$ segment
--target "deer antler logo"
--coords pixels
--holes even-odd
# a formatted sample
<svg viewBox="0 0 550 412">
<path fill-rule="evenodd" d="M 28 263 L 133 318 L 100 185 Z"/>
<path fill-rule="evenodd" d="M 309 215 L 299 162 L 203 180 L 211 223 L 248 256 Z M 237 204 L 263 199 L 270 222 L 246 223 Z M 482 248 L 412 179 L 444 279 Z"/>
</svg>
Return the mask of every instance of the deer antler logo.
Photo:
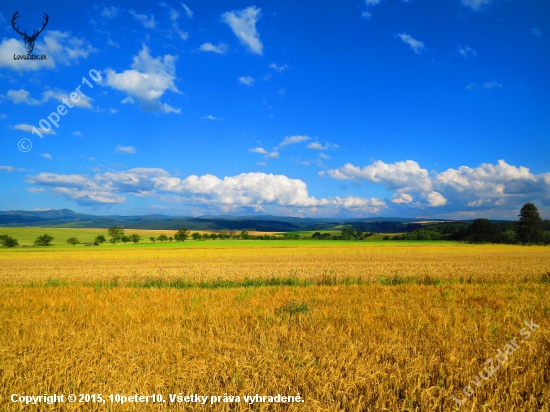
<svg viewBox="0 0 550 412">
<path fill-rule="evenodd" d="M 21 32 L 17 26 L 16 28 L 16 20 L 19 16 L 18 15 L 18 11 L 16 11 L 13 16 L 11 22 L 13 28 L 21 37 L 24 40 L 26 49 L 28 54 L 33 53 L 35 41 L 42 32 L 46 26 L 49 20 L 48 14 L 44 13 L 44 18 L 45 20 L 41 29 L 37 30 L 34 30 L 31 36 L 27 35 L 27 30 Z"/>
</svg>

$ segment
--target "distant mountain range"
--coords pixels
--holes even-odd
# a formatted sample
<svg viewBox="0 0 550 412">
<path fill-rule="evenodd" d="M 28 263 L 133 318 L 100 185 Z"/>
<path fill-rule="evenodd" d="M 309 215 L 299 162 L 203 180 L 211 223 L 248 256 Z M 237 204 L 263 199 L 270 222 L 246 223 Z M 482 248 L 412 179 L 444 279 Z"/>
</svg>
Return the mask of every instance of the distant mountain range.
<svg viewBox="0 0 550 412">
<path fill-rule="evenodd" d="M 193 230 L 251 230 L 271 232 L 282 232 L 312 230 L 324 230 L 337 229 L 342 226 L 349 225 L 367 232 L 409 232 L 424 225 L 420 222 L 445 221 L 436 219 L 416 219 L 387 217 L 347 219 L 283 217 L 266 215 L 230 216 L 226 215 L 193 217 L 178 217 L 159 214 L 130 216 L 112 215 L 101 216 L 78 213 L 68 209 L 60 210 L 34 211 L 0 211 L 0 227 L 60 227 L 83 228 L 106 228 L 114 226 L 120 226 L 130 229 L 145 229 L 176 230 L 183 227 Z"/>
</svg>

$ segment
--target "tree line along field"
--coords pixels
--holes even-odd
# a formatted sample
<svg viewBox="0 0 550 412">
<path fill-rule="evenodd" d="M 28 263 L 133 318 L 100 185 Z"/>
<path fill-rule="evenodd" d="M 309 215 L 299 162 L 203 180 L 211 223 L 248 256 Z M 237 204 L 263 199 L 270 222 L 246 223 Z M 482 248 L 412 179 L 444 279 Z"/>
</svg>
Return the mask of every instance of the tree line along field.
<svg viewBox="0 0 550 412">
<path fill-rule="evenodd" d="M 53 228 L 31 227 L 20 227 L 16 228 L 10 227 L 0 227 L 0 234 L 6 234 L 18 240 L 20 245 L 33 245 L 34 240 L 39 236 L 46 234 L 53 236 L 52 246 L 67 246 L 66 242 L 68 238 L 74 237 L 78 238 L 81 243 L 92 243 L 96 237 L 102 235 L 108 239 L 108 233 L 107 229 L 97 228 Z M 141 236 L 140 243 L 153 243 L 148 239 L 152 236 L 156 238 L 162 234 L 169 236 L 173 236 L 176 230 L 160 230 L 138 229 L 129 229 L 124 232 L 131 234 L 136 233 Z M 202 233 L 218 233 L 223 231 L 201 230 L 192 231 Z M 250 231 L 250 235 L 262 235 L 269 232 L 262 232 Z"/>
<path fill-rule="evenodd" d="M 129 247 L 0 249 L 0 390 L 3 410 L 23 410 L 20 405 L 6 402 L 10 394 L 73 393 L 167 394 L 234 395 L 302 395 L 306 402 L 286 404 L 208 404 L 134 405 L 61 404 L 36 410 L 214 410 L 400 411 L 459 410 L 455 398 L 464 399 L 463 387 L 474 385 L 475 394 L 467 398 L 461 409 L 503 411 L 548 410 L 550 403 L 550 255 L 545 247 L 539 246 L 402 243 L 281 241 L 185 242 L 172 247 Z M 484 362 L 513 338 L 530 319 L 541 326 L 491 378 L 476 385 L 468 383 L 484 368 Z"/>
</svg>

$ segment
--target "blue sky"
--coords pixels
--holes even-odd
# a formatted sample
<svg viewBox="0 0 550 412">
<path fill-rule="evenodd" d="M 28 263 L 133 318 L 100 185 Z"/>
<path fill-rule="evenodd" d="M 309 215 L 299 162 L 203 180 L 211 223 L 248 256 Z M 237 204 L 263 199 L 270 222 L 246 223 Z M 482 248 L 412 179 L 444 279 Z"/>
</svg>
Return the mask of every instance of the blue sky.
<svg viewBox="0 0 550 412">
<path fill-rule="evenodd" d="M 117 2 L 52 1 L 39 7 L 29 0 L 0 6 L 0 125 L 1 135 L 0 170 L 1 210 L 69 209 L 94 214 L 262 214 L 339 217 L 392 216 L 454 218 L 516 218 L 522 203 L 535 202 L 544 218 L 550 218 L 550 46 L 550 2 L 538 0 L 442 0 L 437 2 L 390 0 L 274 2 L 268 1 Z M 47 56 L 47 60 L 15 60 L 14 55 L 25 55 L 25 44 L 10 24 L 17 9 L 16 27 L 28 33 L 42 26 L 44 11 L 50 19 L 36 41 L 33 54 Z"/>
</svg>

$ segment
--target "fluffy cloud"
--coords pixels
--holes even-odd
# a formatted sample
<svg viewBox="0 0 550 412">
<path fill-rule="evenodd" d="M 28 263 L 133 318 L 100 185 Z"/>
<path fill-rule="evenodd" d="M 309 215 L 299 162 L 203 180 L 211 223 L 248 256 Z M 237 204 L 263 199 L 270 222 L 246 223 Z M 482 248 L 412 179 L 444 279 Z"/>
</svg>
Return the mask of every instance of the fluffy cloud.
<svg viewBox="0 0 550 412">
<path fill-rule="evenodd" d="M 253 53 L 260 55 L 262 55 L 263 46 L 256 28 L 256 23 L 260 15 L 261 9 L 252 6 L 242 10 L 226 12 L 222 16 L 222 21 L 228 25 L 243 45 L 247 46 L 248 50 Z"/>
<path fill-rule="evenodd" d="M 433 186 L 429 173 L 426 169 L 422 169 L 417 162 L 410 160 L 399 162 L 388 164 L 381 161 L 377 161 L 370 165 L 362 168 L 357 167 L 349 163 L 338 169 L 329 170 L 329 175 L 334 178 L 340 180 L 351 180 L 358 179 L 383 184 L 387 190 L 394 190 L 406 188 L 419 191 L 431 191 Z"/>
<path fill-rule="evenodd" d="M 378 161 L 361 168 L 348 163 L 340 168 L 328 171 L 329 175 L 338 180 L 361 180 L 384 185 L 387 190 L 394 192 L 391 202 L 398 205 L 407 205 L 411 207 L 438 207 L 447 206 L 449 210 L 461 210 L 472 207 L 489 209 L 505 205 L 512 210 L 517 209 L 524 202 L 539 199 L 545 204 L 550 204 L 550 173 L 534 175 L 526 167 L 509 165 L 503 160 L 499 160 L 497 164 L 482 164 L 474 168 L 462 166 L 457 169 L 450 168 L 442 172 L 430 174 L 426 169 L 421 168 L 417 162 L 409 160 L 390 164 Z M 414 197 L 420 201 L 413 202 Z"/>
<path fill-rule="evenodd" d="M 412 202 L 413 201 L 413 197 L 409 194 L 405 193 L 395 193 L 392 199 L 391 198 L 391 202 L 398 204 L 408 204 Z"/>
<path fill-rule="evenodd" d="M 133 97 L 139 101 L 141 109 L 146 112 L 181 113 L 181 109 L 176 109 L 165 103 L 161 103 L 160 99 L 166 91 L 179 92 L 174 83 L 175 77 L 175 57 L 171 55 L 166 55 L 163 57 L 152 58 L 149 52 L 148 46 L 143 45 L 142 49 L 137 56 L 134 56 L 131 70 L 127 70 L 121 73 L 117 73 L 112 69 L 106 69 L 106 84 L 111 87 L 126 92 L 129 96 L 121 102 L 134 103 Z"/>
<path fill-rule="evenodd" d="M 220 43 L 216 46 L 211 43 L 207 42 L 209 43 L 204 43 L 200 46 L 198 50 L 200 51 L 207 52 L 211 52 L 224 55 L 225 54 L 226 54 L 229 49 L 228 45 L 224 43 Z"/>
<path fill-rule="evenodd" d="M 356 197 L 318 199 L 309 195 L 305 182 L 299 179 L 291 179 L 284 175 L 277 175 L 262 173 L 247 173 L 221 178 L 208 174 L 202 176 L 192 175 L 182 179 L 171 175 L 166 170 L 155 168 L 134 168 L 123 171 L 99 173 L 91 177 L 86 175 L 65 175 L 53 173 L 42 173 L 28 178 L 26 183 L 34 185 L 34 189 L 42 187 L 50 187 L 53 194 L 60 195 L 84 205 L 110 205 L 126 201 L 126 196 L 148 197 L 159 196 L 166 202 L 222 207 L 233 206 L 250 206 L 262 209 L 264 205 L 304 208 L 331 207 L 336 209 L 355 210 L 374 213 L 382 207 L 387 207 L 381 199 L 367 199 Z"/>
<path fill-rule="evenodd" d="M 376 198 L 369 199 L 353 196 L 349 196 L 345 198 L 341 198 L 337 196 L 329 200 L 337 206 L 349 210 L 359 210 L 363 212 L 372 213 L 378 213 L 381 208 L 387 207 L 384 201 Z"/>
<path fill-rule="evenodd" d="M 52 30 L 48 30 L 44 35 L 37 40 L 33 54 L 47 54 L 47 60 L 14 60 L 12 55 L 27 55 L 23 40 L 4 38 L 0 44 L 0 66 L 21 72 L 26 71 L 32 71 L 44 69 L 54 69 L 59 67 L 59 65 L 70 66 L 76 63 L 81 59 L 86 59 L 90 54 L 98 51 L 84 40 L 74 36 L 67 32 Z"/>
<path fill-rule="evenodd" d="M 404 43 L 409 45 L 410 47 L 415 53 L 420 55 L 426 48 L 423 42 L 415 39 L 413 37 L 406 33 L 400 33 L 402 34 L 397 34 L 396 37 L 399 37 Z"/>
<path fill-rule="evenodd" d="M 272 152 L 269 152 L 264 149 L 264 148 L 259 147 L 257 148 L 249 149 L 250 152 L 264 155 L 265 158 L 279 158 L 279 154 L 276 150 Z"/>
<path fill-rule="evenodd" d="M 48 160 L 52 159 L 52 156 L 49 154 L 47 153 L 45 153 L 40 156 L 43 157 L 45 159 L 50 159 Z"/>
<path fill-rule="evenodd" d="M 446 199 L 439 193 L 435 191 L 432 191 L 427 193 L 423 193 L 420 195 L 428 201 L 427 205 L 431 207 L 436 207 L 443 206 L 447 203 L 447 199 Z"/>
</svg>

